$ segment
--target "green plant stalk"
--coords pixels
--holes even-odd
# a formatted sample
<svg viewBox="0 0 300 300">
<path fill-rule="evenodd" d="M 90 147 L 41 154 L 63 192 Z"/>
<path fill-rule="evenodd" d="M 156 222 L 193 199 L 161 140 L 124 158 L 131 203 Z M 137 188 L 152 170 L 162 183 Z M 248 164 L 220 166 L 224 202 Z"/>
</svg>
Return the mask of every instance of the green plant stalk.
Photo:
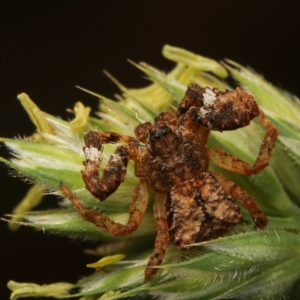
<svg viewBox="0 0 300 300">
<path fill-rule="evenodd" d="M 24 225 L 74 238 L 105 241 L 105 245 L 91 252 L 105 259 L 91 265 L 97 269 L 94 273 L 76 283 L 56 283 L 40 286 L 33 283 L 18 283 L 10 281 L 7 286 L 12 290 L 11 299 L 31 297 L 51 296 L 57 299 L 78 297 L 82 300 L 119 299 L 129 296 L 139 297 L 158 296 L 163 299 L 277 299 L 289 291 L 300 277 L 300 239 L 298 235 L 300 230 L 300 188 L 297 180 L 300 176 L 300 119 L 299 99 L 274 87 L 253 71 L 231 61 L 220 63 L 176 47 L 166 45 L 163 49 L 163 55 L 177 64 L 169 73 L 164 73 L 144 63 L 133 65 L 140 69 L 153 82 L 150 86 L 140 89 L 129 89 L 107 73 L 116 84 L 122 93 L 117 102 L 86 90 L 100 99 L 100 118 L 90 117 L 90 109 L 79 102 L 74 107 L 75 120 L 68 122 L 41 111 L 35 103 L 24 93 L 18 97 L 37 129 L 37 133 L 23 140 L 1 138 L 1 142 L 7 146 L 15 157 L 10 160 L 0 158 L 1 162 L 13 169 L 19 176 L 28 178 L 35 184 L 9 221 L 13 224 Z M 173 245 L 168 248 L 166 258 L 155 279 L 145 285 L 143 272 L 152 249 L 155 232 L 152 210 L 153 196 L 151 192 L 149 207 L 140 228 L 129 237 L 116 238 L 104 233 L 92 224 L 81 219 L 68 200 L 60 198 L 61 210 L 30 211 L 46 191 L 62 197 L 59 186 L 61 181 L 68 185 L 83 201 L 86 208 L 93 208 L 106 214 L 117 222 L 126 223 L 132 192 L 138 181 L 134 174 L 134 164 L 129 165 L 125 181 L 107 201 L 99 202 L 86 191 L 80 172 L 84 158 L 82 149 L 84 133 L 90 130 L 111 131 L 134 136 L 133 129 L 140 123 L 152 120 L 158 113 L 167 109 L 175 111 L 190 83 L 194 82 L 202 86 L 216 87 L 221 90 L 232 89 L 226 82 L 227 76 L 232 76 L 242 87 L 253 95 L 266 114 L 274 123 L 280 132 L 270 166 L 260 173 L 249 177 L 233 174 L 210 164 L 211 168 L 216 170 L 235 182 L 255 198 L 269 219 L 269 226 L 264 231 L 256 231 L 248 212 L 243 210 L 244 220 L 228 236 L 195 245 L 192 251 L 178 251 Z M 255 161 L 264 131 L 257 121 L 249 126 L 233 132 L 211 134 L 207 146 L 221 148 L 249 162 Z M 104 148 L 102 166 L 105 166 L 116 145 L 106 144 Z M 103 261 L 109 264 L 102 267 Z"/>
</svg>

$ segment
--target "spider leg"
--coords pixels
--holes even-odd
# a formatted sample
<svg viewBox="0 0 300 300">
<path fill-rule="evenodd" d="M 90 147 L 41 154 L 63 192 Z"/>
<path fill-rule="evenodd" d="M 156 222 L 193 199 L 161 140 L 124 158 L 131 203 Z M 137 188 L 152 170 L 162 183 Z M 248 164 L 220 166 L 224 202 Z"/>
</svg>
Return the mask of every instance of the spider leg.
<svg viewBox="0 0 300 300">
<path fill-rule="evenodd" d="M 81 171 L 86 189 L 90 191 L 91 194 L 101 201 L 103 201 L 117 189 L 124 180 L 129 159 L 135 160 L 139 156 L 138 144 L 132 141 L 137 141 L 133 138 L 128 136 L 105 132 L 89 132 L 85 137 L 86 146 L 84 148 L 84 152 L 87 159 L 84 163 L 85 168 Z M 118 146 L 110 158 L 107 165 L 104 170 L 102 178 L 99 178 L 99 171 L 101 163 L 102 143 L 107 143 L 119 141 L 124 141 L 128 142 L 131 141 L 128 145 L 124 145 Z"/>
<path fill-rule="evenodd" d="M 209 170 L 209 172 L 216 180 L 225 191 L 239 202 L 248 210 L 252 217 L 258 228 L 263 228 L 268 224 L 268 220 L 265 215 L 263 211 L 260 208 L 253 197 L 251 196 L 245 191 L 235 184 L 233 182 L 222 175 L 215 172 L 211 170 Z"/>
<path fill-rule="evenodd" d="M 177 118 L 173 112 L 169 111 L 163 111 L 165 112 L 161 112 L 159 115 L 155 117 L 154 121 L 156 125 L 163 124 L 170 124 L 175 126 L 177 122 Z"/>
<path fill-rule="evenodd" d="M 165 204 L 167 195 L 159 192 L 156 196 L 153 208 L 154 214 L 155 223 L 157 234 L 155 241 L 155 248 L 150 257 L 147 266 L 145 270 L 145 282 L 152 280 L 156 275 L 159 269 L 154 267 L 160 266 L 164 258 L 167 247 L 169 243 L 169 238 L 170 240 L 167 221 L 166 208 Z"/>
<path fill-rule="evenodd" d="M 135 138 L 127 135 L 120 134 L 113 132 L 103 132 L 91 131 L 84 135 L 84 138 L 86 146 L 86 147 L 91 148 L 93 147 L 98 149 L 99 150 L 100 150 L 103 143 L 113 143 L 121 141 L 127 143 L 134 142 L 138 141 Z"/>
<path fill-rule="evenodd" d="M 179 126 L 183 131 L 187 130 L 195 134 L 196 137 L 198 141 L 201 145 L 205 145 L 208 139 L 209 134 L 211 130 L 207 127 L 196 122 L 195 113 L 197 116 L 197 108 L 195 107 L 191 107 L 185 114 L 181 115 L 178 121 Z"/>
<path fill-rule="evenodd" d="M 248 175 L 256 174 L 263 170 L 267 166 L 269 165 L 269 161 L 272 154 L 272 149 L 274 148 L 276 139 L 278 135 L 278 131 L 274 125 L 264 114 L 262 110 L 260 110 L 259 119 L 260 123 L 267 129 L 263 140 L 261 144 L 259 152 L 255 162 L 253 165 L 243 161 L 239 158 L 228 153 L 223 150 L 215 148 L 216 149 L 206 149 L 210 159 L 217 165 L 225 169 L 239 174 Z"/>
<path fill-rule="evenodd" d="M 178 108 L 177 113 L 179 118 L 184 115 L 187 114 L 191 120 L 208 128 L 211 130 L 221 131 L 226 130 L 234 130 L 248 125 L 252 119 L 259 115 L 259 108 L 252 95 L 249 94 L 242 90 L 238 87 L 233 91 L 226 90 L 225 92 L 220 91 L 216 88 L 210 89 L 209 87 L 203 88 L 195 84 L 191 84 L 188 88 L 183 99 Z"/>
<path fill-rule="evenodd" d="M 129 235 L 138 228 L 142 221 L 148 204 L 148 194 L 147 187 L 144 181 L 140 181 L 140 182 L 135 188 L 132 198 L 130 208 L 129 219 L 126 225 L 114 222 L 114 221 L 105 215 L 91 209 L 85 209 L 84 205 L 81 199 L 75 194 L 65 185 L 61 183 L 61 190 L 64 196 L 70 200 L 78 213 L 82 218 L 82 219 L 90 222 L 94 224 L 105 232 L 107 232 L 115 236 L 122 236 Z"/>
</svg>

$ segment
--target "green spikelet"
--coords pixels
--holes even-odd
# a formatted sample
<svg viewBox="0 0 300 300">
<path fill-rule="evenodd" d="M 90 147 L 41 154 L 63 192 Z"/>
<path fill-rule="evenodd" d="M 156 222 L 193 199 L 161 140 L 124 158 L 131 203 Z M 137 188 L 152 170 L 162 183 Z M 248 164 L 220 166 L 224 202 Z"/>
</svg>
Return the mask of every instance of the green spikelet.
<svg viewBox="0 0 300 300">
<path fill-rule="evenodd" d="M 117 102 L 87 90 L 100 99 L 100 118 L 91 117 L 89 108 L 78 102 L 74 108 L 75 120 L 68 122 L 45 113 L 24 93 L 18 97 L 37 129 L 37 133 L 23 140 L 1 138 L 1 142 L 9 148 L 14 157 L 10 160 L 0 157 L 0 161 L 16 171 L 20 176 L 29 178 L 35 184 L 10 218 L 12 226 L 24 224 L 38 229 L 71 237 L 104 241 L 106 245 L 92 252 L 100 257 L 90 261 L 99 261 L 88 265 L 96 270 L 93 274 L 74 283 L 57 283 L 42 286 L 32 283 L 17 283 L 11 280 L 7 287 L 12 291 L 11 299 L 31 297 L 53 297 L 58 299 L 78 297 L 82 300 L 117 299 L 134 296 L 136 300 L 148 294 L 151 299 L 155 296 L 161 299 L 277 299 L 292 292 L 292 287 L 300 278 L 300 184 L 300 114 L 299 99 L 273 86 L 253 71 L 231 61 L 220 63 L 185 50 L 166 45 L 163 49 L 163 55 L 176 63 L 170 73 L 164 73 L 144 63 L 133 65 L 140 69 L 153 83 L 142 89 L 131 89 L 124 86 L 107 73 L 122 92 Z M 262 231 L 255 231 L 249 214 L 245 211 L 243 222 L 228 236 L 197 245 L 190 251 L 180 251 L 170 245 L 157 277 L 149 283 L 143 283 L 144 271 L 156 235 L 151 206 L 154 197 L 151 193 L 149 208 L 139 229 L 128 237 L 116 238 L 102 232 L 92 224 L 81 219 L 67 200 L 58 196 L 62 210 L 30 211 L 47 191 L 61 197 L 60 182 L 67 184 L 82 200 L 86 208 L 93 208 L 106 214 L 117 222 L 126 223 L 132 192 L 138 181 L 134 174 L 134 166 L 130 163 L 125 181 L 107 201 L 101 202 L 94 199 L 84 187 L 80 171 L 85 158 L 82 151 L 84 133 L 90 130 L 112 131 L 134 136 L 133 129 L 142 122 L 150 121 L 160 112 L 167 109 L 175 110 L 182 98 L 188 85 L 193 82 L 201 86 L 216 87 L 221 90 L 232 89 L 224 80 L 231 75 L 242 87 L 253 95 L 266 114 L 278 128 L 280 132 L 270 166 L 255 176 L 247 177 L 234 174 L 211 166 L 232 180 L 253 196 L 262 208 L 270 221 L 268 227 Z M 210 135 L 208 146 L 221 148 L 249 162 L 254 161 L 264 132 L 256 121 L 249 126 L 236 131 L 223 133 L 215 132 Z M 116 145 L 106 144 L 104 148 L 102 165 L 105 166 Z"/>
</svg>

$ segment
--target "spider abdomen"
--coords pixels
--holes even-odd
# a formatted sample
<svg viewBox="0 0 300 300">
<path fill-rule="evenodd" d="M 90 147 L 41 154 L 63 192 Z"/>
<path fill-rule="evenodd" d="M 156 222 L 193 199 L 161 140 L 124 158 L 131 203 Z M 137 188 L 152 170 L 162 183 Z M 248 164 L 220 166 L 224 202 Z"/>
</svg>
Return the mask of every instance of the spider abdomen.
<svg viewBox="0 0 300 300">
<path fill-rule="evenodd" d="M 213 239 L 222 236 L 233 228 L 237 224 L 241 221 L 242 217 L 239 206 L 234 203 L 232 198 L 220 187 L 211 174 L 204 172 L 191 180 L 182 182 L 172 188 L 168 195 L 166 205 L 167 219 L 171 241 L 181 250 L 186 250 L 190 249 L 192 244 Z"/>
</svg>

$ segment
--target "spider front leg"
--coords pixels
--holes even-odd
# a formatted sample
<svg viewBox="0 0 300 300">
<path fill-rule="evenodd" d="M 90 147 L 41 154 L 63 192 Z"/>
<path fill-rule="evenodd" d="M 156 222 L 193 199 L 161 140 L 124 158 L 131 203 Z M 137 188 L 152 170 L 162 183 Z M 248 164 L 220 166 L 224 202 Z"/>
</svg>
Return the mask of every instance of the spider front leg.
<svg viewBox="0 0 300 300">
<path fill-rule="evenodd" d="M 78 213 L 82 218 L 82 219 L 90 222 L 94 224 L 105 232 L 107 232 L 115 236 L 122 236 L 129 235 L 138 228 L 142 221 L 148 204 L 148 194 L 147 187 L 144 181 L 140 181 L 140 182 L 135 188 L 131 201 L 129 219 L 126 225 L 114 222 L 114 221 L 105 215 L 91 209 L 87 210 L 84 206 L 80 198 L 75 194 L 65 185 L 61 183 L 61 190 L 64 196 L 70 200 Z"/>
<path fill-rule="evenodd" d="M 135 143 L 136 139 L 132 137 L 109 132 L 96 132 L 92 131 L 85 135 L 85 141 L 86 145 L 83 149 L 87 160 L 84 163 L 85 168 L 81 171 L 86 189 L 90 191 L 91 194 L 101 201 L 103 201 L 117 189 L 124 180 L 126 174 L 126 170 L 129 159 L 135 159 L 138 155 L 138 145 Z M 105 169 L 104 168 L 102 179 L 99 178 L 99 171 L 101 163 L 102 147 L 102 143 L 118 142 L 116 141 L 121 141 L 129 143 L 127 146 L 123 145 L 116 148 L 115 152 L 111 157 Z"/>
<path fill-rule="evenodd" d="M 101 148 L 102 144 L 119 142 L 119 141 L 127 143 L 136 142 L 137 140 L 133 137 L 126 135 L 120 134 L 113 132 L 104 132 L 100 131 L 100 132 L 95 131 L 91 131 L 84 135 L 84 138 L 86 146 L 86 147 L 91 148 L 93 147 L 98 149 L 99 151 Z"/>
<path fill-rule="evenodd" d="M 242 206 L 246 208 L 248 210 L 252 217 L 257 227 L 262 229 L 263 228 L 268 224 L 268 220 L 265 215 L 263 211 L 260 208 L 253 197 L 252 197 L 245 191 L 235 184 L 233 182 L 222 175 L 215 172 L 211 170 L 209 170 L 209 172 L 216 180 L 223 189 L 230 195 L 242 204 Z"/>
<path fill-rule="evenodd" d="M 227 130 L 234 130 L 248 125 L 252 119 L 259 115 L 259 107 L 253 97 L 253 96 L 247 93 L 238 87 L 233 91 L 226 90 L 225 92 L 220 91 L 216 88 L 211 89 L 208 87 L 202 88 L 196 84 L 191 84 L 188 88 L 182 101 L 178 108 L 177 112 L 178 118 L 188 113 L 190 119 L 212 130 L 222 131 Z"/>
<path fill-rule="evenodd" d="M 166 205 L 166 200 L 167 194 L 158 193 L 156 196 L 153 208 L 155 223 L 157 234 L 155 241 L 155 248 L 150 257 L 146 268 L 144 273 L 145 275 L 145 282 L 148 282 L 153 279 L 156 275 L 159 269 L 155 267 L 160 266 L 164 258 L 166 250 L 168 246 L 170 240 L 168 226 L 167 222 Z"/>
<path fill-rule="evenodd" d="M 223 150 L 217 148 L 213 149 L 207 148 L 207 152 L 211 160 L 217 165 L 227 170 L 240 174 L 245 175 L 249 175 L 256 174 L 262 171 L 265 167 L 269 165 L 269 161 L 272 154 L 272 150 L 275 145 L 276 139 L 279 133 L 275 126 L 264 114 L 261 109 L 258 117 L 260 122 L 267 130 L 264 137 L 260 147 L 259 153 L 254 164 L 252 165 L 246 162 L 235 156 L 230 154 Z"/>
<path fill-rule="evenodd" d="M 138 158 L 139 151 L 137 143 L 135 143 L 136 139 L 125 135 L 120 135 L 116 133 L 104 132 L 89 132 L 85 137 L 86 146 L 84 150 L 87 160 L 84 162 L 85 168 L 82 172 L 83 178 L 87 189 L 97 198 L 102 202 L 117 189 L 124 180 L 126 174 L 127 164 L 130 159 L 135 160 Z M 104 231 L 116 236 L 128 235 L 138 228 L 142 220 L 146 210 L 148 202 L 148 194 L 146 184 L 141 180 L 139 185 L 135 188 L 130 207 L 130 216 L 127 224 L 125 225 L 115 222 L 108 217 L 94 210 L 86 210 L 80 198 L 75 194 L 65 185 L 61 183 L 61 189 L 64 196 L 71 200 L 74 207 L 83 219 L 93 223 Z M 117 141 L 130 142 L 126 145 L 118 146 L 112 155 L 105 169 L 104 169 L 102 178 L 99 178 L 99 172 L 101 161 L 102 143 L 117 142 Z"/>
</svg>

